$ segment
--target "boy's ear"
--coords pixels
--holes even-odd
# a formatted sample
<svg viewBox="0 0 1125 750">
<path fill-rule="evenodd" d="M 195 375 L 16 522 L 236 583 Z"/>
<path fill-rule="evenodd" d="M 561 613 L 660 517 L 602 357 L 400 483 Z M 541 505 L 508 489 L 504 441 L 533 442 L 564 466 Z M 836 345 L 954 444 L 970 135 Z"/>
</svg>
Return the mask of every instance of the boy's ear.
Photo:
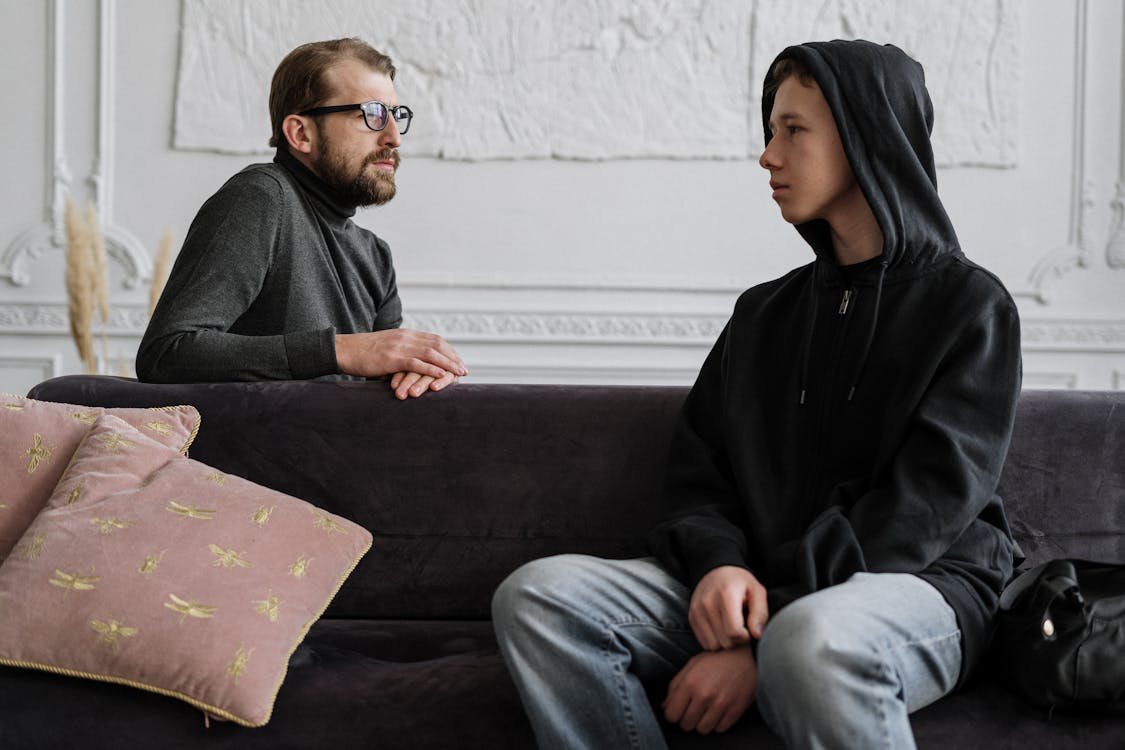
<svg viewBox="0 0 1125 750">
<path fill-rule="evenodd" d="M 314 135 L 315 124 L 310 118 L 290 113 L 283 121 L 282 130 L 291 152 L 309 154 L 312 150 L 312 143 Z"/>
</svg>

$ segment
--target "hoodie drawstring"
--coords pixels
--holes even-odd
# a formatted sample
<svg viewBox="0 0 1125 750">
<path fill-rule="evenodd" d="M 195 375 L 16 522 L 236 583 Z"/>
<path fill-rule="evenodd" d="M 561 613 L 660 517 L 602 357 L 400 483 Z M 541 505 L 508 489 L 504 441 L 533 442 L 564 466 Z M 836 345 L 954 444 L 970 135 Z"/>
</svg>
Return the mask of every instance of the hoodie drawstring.
<svg viewBox="0 0 1125 750">
<path fill-rule="evenodd" d="M 811 287 L 812 293 L 812 302 L 810 308 L 810 314 L 806 328 L 802 351 L 801 364 L 801 372 L 799 384 L 799 398 L 798 405 L 804 405 L 806 397 L 810 354 L 812 342 L 818 311 L 819 288 L 817 283 L 820 264 L 819 258 L 813 264 L 813 275 Z"/>
<path fill-rule="evenodd" d="M 847 397 L 847 401 L 851 401 L 864 372 L 874 339 L 880 310 L 881 298 L 885 276 L 888 266 L 888 260 L 883 260 L 880 264 L 880 270 L 876 288 L 873 316 L 861 357 L 857 360 L 857 365 Z"/>
</svg>

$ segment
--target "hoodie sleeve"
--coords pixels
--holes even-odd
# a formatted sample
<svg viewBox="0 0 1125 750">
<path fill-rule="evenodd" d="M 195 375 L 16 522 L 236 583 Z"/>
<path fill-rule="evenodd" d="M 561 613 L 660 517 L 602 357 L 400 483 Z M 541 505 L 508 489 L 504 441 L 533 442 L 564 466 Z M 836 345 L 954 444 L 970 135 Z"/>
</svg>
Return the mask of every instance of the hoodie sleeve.
<svg viewBox="0 0 1125 750">
<path fill-rule="evenodd" d="M 999 548 L 1007 538 L 998 527 L 1003 525 L 1002 514 L 989 514 L 1008 447 L 1021 383 L 1019 317 L 1010 301 L 1004 301 L 968 326 L 944 358 L 920 401 L 886 473 L 890 479 L 850 500 L 847 486 L 837 487 L 830 507 L 815 518 L 795 548 L 796 583 L 770 591 L 771 613 L 800 596 L 844 581 L 857 571 L 921 573 L 962 544 L 972 548 L 977 560 L 986 546 L 995 548 L 984 559 L 1002 560 Z M 995 587 L 1003 586 L 1004 566 L 995 565 L 987 572 Z"/>
<path fill-rule="evenodd" d="M 722 445 L 721 426 L 723 420 L 724 366 L 729 322 L 706 359 L 680 413 L 673 436 L 664 489 L 665 506 L 671 510 L 669 516 L 652 530 L 648 537 L 649 548 L 673 574 L 693 588 L 710 570 L 725 565 L 734 565 L 748 569 L 744 514 L 731 480 L 731 471 Z"/>
<path fill-rule="evenodd" d="M 232 326 L 249 309 L 265 285 L 279 237 L 283 205 L 279 187 L 268 178 L 242 174 L 233 179 L 203 205 L 191 227 L 142 340 L 137 357 L 138 378 L 146 382 L 192 382 L 273 379 L 304 379 L 337 372 L 333 329 L 305 330 L 270 336 L 249 336 L 229 332 Z"/>
</svg>

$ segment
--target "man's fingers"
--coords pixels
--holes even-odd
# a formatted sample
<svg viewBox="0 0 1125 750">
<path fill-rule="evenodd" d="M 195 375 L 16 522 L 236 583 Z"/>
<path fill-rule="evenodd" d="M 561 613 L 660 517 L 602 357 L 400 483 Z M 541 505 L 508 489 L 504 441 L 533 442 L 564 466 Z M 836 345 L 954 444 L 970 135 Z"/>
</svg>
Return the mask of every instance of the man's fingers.
<svg viewBox="0 0 1125 750">
<path fill-rule="evenodd" d="M 404 400 L 409 397 L 411 388 L 416 382 L 420 380 L 423 376 L 415 372 L 404 372 L 397 386 L 394 387 L 395 396 L 400 400 Z"/>
<path fill-rule="evenodd" d="M 414 384 L 409 387 L 408 392 L 411 397 L 418 398 L 429 389 L 431 383 L 435 382 L 435 378 L 428 376 L 420 376 Z"/>
<path fill-rule="evenodd" d="M 696 638 L 704 649 L 710 651 L 716 650 L 720 648 L 720 642 L 715 636 L 708 617 L 705 616 L 705 611 L 702 606 L 689 608 L 689 623 Z"/>
<path fill-rule="evenodd" d="M 721 599 L 722 610 L 716 614 L 720 619 L 722 629 L 719 638 L 724 648 L 730 648 L 748 641 L 749 637 L 743 618 L 744 597 L 737 590 L 728 590 Z"/>
<path fill-rule="evenodd" d="M 398 386 L 406 375 L 407 373 L 404 371 L 399 371 L 394 374 L 391 379 L 390 384 L 392 390 L 397 390 Z"/>
</svg>

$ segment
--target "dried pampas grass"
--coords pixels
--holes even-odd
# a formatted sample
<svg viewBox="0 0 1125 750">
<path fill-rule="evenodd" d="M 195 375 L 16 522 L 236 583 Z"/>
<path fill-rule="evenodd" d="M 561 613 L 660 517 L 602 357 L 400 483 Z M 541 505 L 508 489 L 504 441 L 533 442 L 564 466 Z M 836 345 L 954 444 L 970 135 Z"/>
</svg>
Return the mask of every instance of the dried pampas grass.
<svg viewBox="0 0 1125 750">
<path fill-rule="evenodd" d="M 93 343 L 93 323 L 97 292 L 96 267 L 91 231 L 68 196 L 66 202 L 65 220 L 67 239 L 65 280 L 68 302 L 68 314 L 72 336 L 88 373 L 96 373 L 96 362 Z"/>
<path fill-rule="evenodd" d="M 170 231 L 165 231 L 161 239 L 154 263 L 152 283 L 150 289 L 149 316 L 151 317 L 161 296 L 168 277 L 172 260 L 173 244 L 173 237 Z"/>
<path fill-rule="evenodd" d="M 96 210 L 93 204 L 88 204 L 86 214 L 86 223 L 91 241 L 91 250 L 93 274 L 94 301 L 101 318 L 102 349 L 103 361 L 108 361 L 109 357 L 106 331 L 110 314 L 108 295 L 108 278 L 107 257 L 104 236 L 100 228 Z"/>
</svg>

